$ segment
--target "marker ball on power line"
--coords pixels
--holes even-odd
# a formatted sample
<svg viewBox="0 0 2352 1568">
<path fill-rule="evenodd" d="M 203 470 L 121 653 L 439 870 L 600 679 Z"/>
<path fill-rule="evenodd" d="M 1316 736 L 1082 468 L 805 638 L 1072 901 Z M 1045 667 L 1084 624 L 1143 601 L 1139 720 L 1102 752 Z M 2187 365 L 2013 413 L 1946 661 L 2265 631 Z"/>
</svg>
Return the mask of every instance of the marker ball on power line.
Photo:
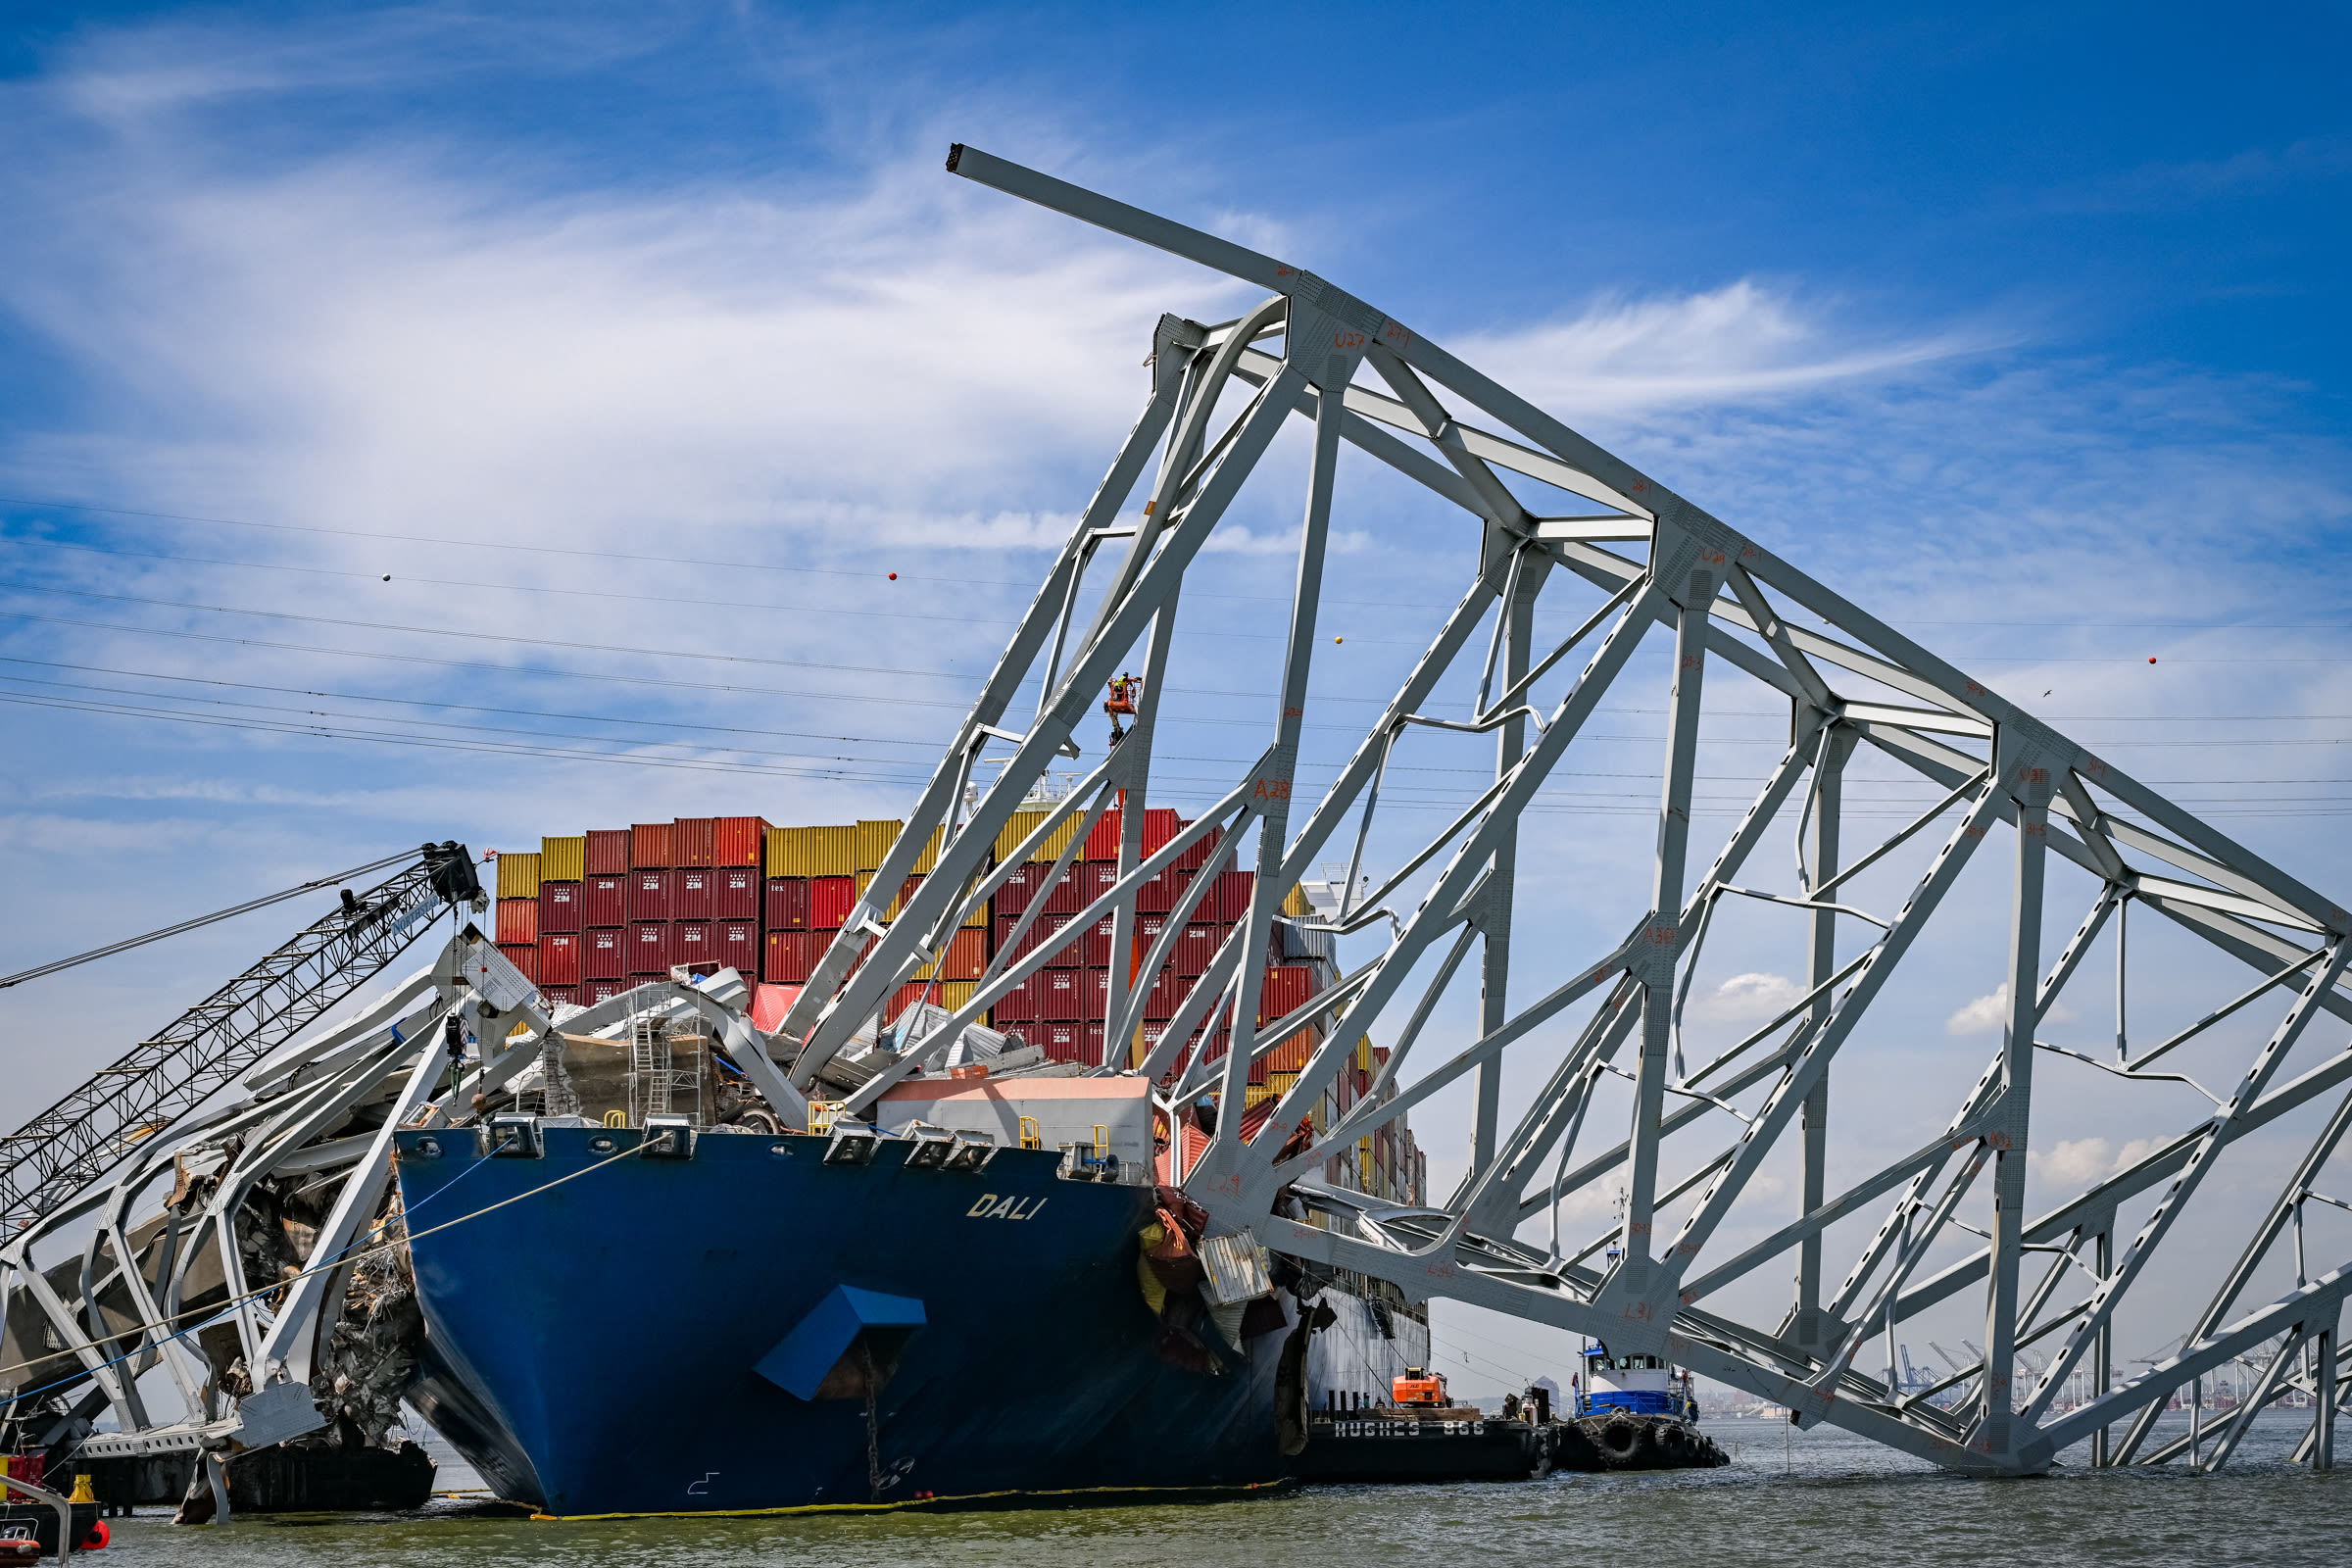
<svg viewBox="0 0 2352 1568">
<path fill-rule="evenodd" d="M 385 574 L 381 577 L 383 581 L 388 582 L 391 580 L 390 574 Z"/>
<path fill-rule="evenodd" d="M 889 580 L 893 581 L 897 580 L 898 575 L 895 571 L 888 573 Z"/>
<path fill-rule="evenodd" d="M 2155 664 L 2157 662 L 2157 657 L 2151 656 L 2148 660 L 2149 664 Z"/>
<path fill-rule="evenodd" d="M 1335 645 L 1344 643 L 1344 637 L 1336 635 L 1334 639 Z"/>
</svg>

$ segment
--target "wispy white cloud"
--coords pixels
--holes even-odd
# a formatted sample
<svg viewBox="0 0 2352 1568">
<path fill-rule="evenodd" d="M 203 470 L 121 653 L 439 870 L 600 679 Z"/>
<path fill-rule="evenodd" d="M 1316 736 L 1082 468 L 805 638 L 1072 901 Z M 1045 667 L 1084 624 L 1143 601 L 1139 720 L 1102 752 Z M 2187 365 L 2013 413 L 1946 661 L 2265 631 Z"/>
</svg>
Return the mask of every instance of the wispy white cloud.
<svg viewBox="0 0 2352 1568">
<path fill-rule="evenodd" d="M 1694 1017 L 1714 1021 L 1738 1022 L 1769 1017 L 1788 1007 L 1803 996 L 1803 989 L 1788 977 L 1767 972 L 1752 972 L 1736 975 L 1722 982 L 1715 992 L 1700 999 L 1690 1009 Z"/>
</svg>

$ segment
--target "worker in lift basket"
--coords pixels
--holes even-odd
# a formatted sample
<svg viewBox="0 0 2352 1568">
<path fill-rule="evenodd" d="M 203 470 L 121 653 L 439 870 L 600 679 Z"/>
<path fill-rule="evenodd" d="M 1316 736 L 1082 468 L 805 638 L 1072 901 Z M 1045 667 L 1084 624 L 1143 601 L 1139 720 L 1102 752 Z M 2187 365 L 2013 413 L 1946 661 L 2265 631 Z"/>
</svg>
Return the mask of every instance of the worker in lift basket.
<svg viewBox="0 0 2352 1568">
<path fill-rule="evenodd" d="M 1137 712 L 1136 704 L 1141 688 L 1140 678 L 1125 672 L 1108 683 L 1108 695 L 1103 705 L 1103 711 L 1110 716 L 1111 726 L 1109 745 L 1115 747 L 1124 739 L 1126 732 L 1119 721 L 1122 715 L 1132 718 Z"/>
</svg>

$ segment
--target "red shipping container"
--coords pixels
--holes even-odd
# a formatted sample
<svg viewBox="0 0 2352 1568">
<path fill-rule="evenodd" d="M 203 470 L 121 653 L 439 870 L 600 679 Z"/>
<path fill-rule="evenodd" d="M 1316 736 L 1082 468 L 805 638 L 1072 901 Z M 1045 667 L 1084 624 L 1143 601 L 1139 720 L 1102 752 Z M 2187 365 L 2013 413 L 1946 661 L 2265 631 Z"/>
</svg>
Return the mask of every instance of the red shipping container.
<svg viewBox="0 0 2352 1568">
<path fill-rule="evenodd" d="M 712 917 L 759 923 L 761 911 L 762 882 L 759 869 L 739 866 L 721 867 L 713 873 Z"/>
<path fill-rule="evenodd" d="M 668 920 L 674 916 L 673 876 L 670 871 L 659 869 L 639 869 L 631 872 L 626 885 L 626 915 L 629 921 Z"/>
<path fill-rule="evenodd" d="M 1021 1023 L 1033 1020 L 1038 1016 L 1034 976 L 1009 988 L 991 1007 L 992 1015 L 1001 1023 Z"/>
<path fill-rule="evenodd" d="M 550 1006 L 581 1004 L 581 988 L 576 985 L 544 985 L 540 987 L 541 999 Z"/>
<path fill-rule="evenodd" d="M 628 968 L 631 976 L 658 976 L 665 974 L 672 961 L 669 926 L 666 921 L 636 921 L 628 927 Z"/>
<path fill-rule="evenodd" d="M 1038 1017 L 1048 1021 L 1077 1021 L 1083 1017 L 1086 996 L 1085 977 L 1082 971 L 1062 968 L 1045 970 L 1035 977 L 1034 994 L 1037 1000 Z"/>
<path fill-rule="evenodd" d="M 1203 975 L 1212 961 L 1220 940 L 1220 929 L 1213 924 L 1196 923 L 1187 926 L 1178 939 L 1175 951 L 1174 965 L 1178 974 L 1190 978 Z"/>
<path fill-rule="evenodd" d="M 588 929 L 624 924 L 627 918 L 626 906 L 628 879 L 626 872 L 616 875 L 591 875 L 583 885 L 583 927 Z"/>
<path fill-rule="evenodd" d="M 595 928 L 586 933 L 584 941 L 583 978 L 592 981 L 624 979 L 627 973 L 628 945 L 626 930 L 618 928 Z"/>
<path fill-rule="evenodd" d="M 583 1004 L 592 1005 L 611 1000 L 628 988 L 624 979 L 603 980 L 588 981 L 579 988 Z"/>
<path fill-rule="evenodd" d="M 539 901 L 535 898 L 498 900 L 497 908 L 497 937 L 500 944 L 528 944 L 536 942 L 538 935 Z"/>
<path fill-rule="evenodd" d="M 764 866 L 764 848 L 768 825 L 764 819 L 754 816 L 722 816 L 714 819 L 714 848 L 713 864 L 722 867 L 749 867 L 757 869 Z"/>
<path fill-rule="evenodd" d="M 1247 918 L 1253 888 L 1253 872 L 1230 870 L 1219 874 L 1216 887 L 1210 896 L 1215 902 L 1214 917 L 1222 924 L 1235 924 Z"/>
<path fill-rule="evenodd" d="M 1083 1027 L 1076 1022 L 1043 1022 L 1031 1042 L 1041 1047 L 1050 1059 L 1062 1062 L 1076 1062 L 1081 1060 L 1084 1039 Z"/>
<path fill-rule="evenodd" d="M 630 869 L 665 869 L 674 865 L 674 829 L 671 823 L 633 824 L 630 830 Z"/>
<path fill-rule="evenodd" d="M 671 964 L 693 965 L 705 971 L 714 970 L 718 966 L 710 922 L 706 920 L 677 920 L 670 924 Z"/>
<path fill-rule="evenodd" d="M 708 919 L 712 916 L 714 898 L 714 871 L 706 867 L 679 868 L 670 873 L 672 888 L 671 919 Z"/>
<path fill-rule="evenodd" d="M 1260 1059 L 1271 1070 L 1293 1073 L 1302 1071 L 1318 1041 L 1314 1032 L 1310 1029 L 1298 1031 Z"/>
<path fill-rule="evenodd" d="M 1222 842 L 1223 832 L 1222 828 L 1210 828 L 1179 855 L 1175 863 L 1177 868 L 1188 872 L 1200 870 L 1211 862 Z M 1180 819 L 1178 826 L 1179 832 L 1192 825 L 1189 821 Z"/>
<path fill-rule="evenodd" d="M 1306 1004 L 1317 992 L 1316 971 L 1312 965 L 1277 965 L 1266 967 L 1262 978 L 1257 1019 L 1261 1025 L 1278 1021 Z"/>
<path fill-rule="evenodd" d="M 581 884 L 574 882 L 542 882 L 539 896 L 539 929 L 542 934 L 553 932 L 578 933 L 583 927 L 583 890 Z"/>
<path fill-rule="evenodd" d="M 1087 977 L 1087 983 L 1082 995 L 1081 1017 L 1102 1020 L 1106 1017 L 1110 991 L 1110 970 L 1102 967 L 1091 967 L 1083 971 Z"/>
<path fill-rule="evenodd" d="M 765 923 L 769 930 L 808 929 L 810 910 L 810 884 L 807 878 L 768 878 L 765 887 Z"/>
<path fill-rule="evenodd" d="M 1130 953 L 1125 956 L 1130 967 L 1143 962 L 1166 928 L 1165 915 L 1140 912 L 1136 918 Z"/>
<path fill-rule="evenodd" d="M 1081 865 L 1072 864 L 1061 878 L 1043 890 L 1046 907 L 1050 913 L 1059 915 L 1075 914 L 1082 907 L 1086 897 Z M 1051 872 L 1052 866 L 1039 867 L 1041 875 Z"/>
<path fill-rule="evenodd" d="M 582 936 L 575 932 L 545 934 L 540 941 L 540 980 L 546 984 L 569 986 L 578 984 L 582 978 Z"/>
<path fill-rule="evenodd" d="M 589 830 L 586 834 L 584 874 L 590 877 L 607 876 L 624 876 L 630 868 L 630 853 L 631 835 L 627 829 L 613 830 Z"/>
<path fill-rule="evenodd" d="M 1115 860 L 1088 861 L 1085 865 L 1073 867 L 1073 875 L 1081 884 L 1081 908 L 1107 894 L 1115 886 L 1119 878 L 1118 868 Z"/>
<path fill-rule="evenodd" d="M 1121 809 L 1114 808 L 1103 813 L 1091 830 L 1079 856 L 1080 861 L 1106 860 L 1116 861 L 1120 852 L 1121 822 Z"/>
<path fill-rule="evenodd" d="M 775 984 L 803 985 L 808 981 L 815 948 L 813 934 L 798 930 L 780 930 L 767 933 L 762 979 Z"/>
<path fill-rule="evenodd" d="M 1084 1058 L 1090 1065 L 1102 1063 L 1103 1050 L 1106 1038 L 1106 1025 L 1101 1018 L 1084 1025 L 1085 1031 L 1084 1047 L 1086 1054 Z"/>
<path fill-rule="evenodd" d="M 895 1024 L 906 1010 L 925 999 L 931 988 L 923 983 L 911 982 L 896 988 L 886 1014 L 888 1022 Z"/>
<path fill-rule="evenodd" d="M 1164 972 L 1153 980 L 1146 1004 L 1145 1016 L 1150 1019 L 1166 1021 L 1172 1019 L 1189 985 L 1175 976 Z"/>
<path fill-rule="evenodd" d="M 845 924 L 857 901 L 857 890 L 855 877 L 839 876 L 814 878 L 809 880 L 809 923 L 812 929 L 838 930 Z"/>
<path fill-rule="evenodd" d="M 1021 862 L 993 895 L 992 911 L 999 918 L 1023 912 L 1032 901 L 1048 867 L 1031 862 Z"/>
<path fill-rule="evenodd" d="M 714 839 L 715 819 L 708 817 L 674 819 L 671 848 L 674 858 L 670 864 L 676 867 L 710 867 L 714 862 L 715 844 Z"/>
<path fill-rule="evenodd" d="M 534 986 L 538 980 L 538 960 L 536 945 L 529 943 L 502 943 L 498 944 L 500 953 L 510 960 Z"/>
<path fill-rule="evenodd" d="M 723 966 L 732 967 L 748 979 L 757 976 L 760 956 L 760 928 L 756 921 L 736 919 L 713 922 L 712 929 L 716 960 Z"/>
<path fill-rule="evenodd" d="M 1144 814 L 1144 826 L 1142 840 L 1142 855 L 1147 858 L 1165 848 L 1175 838 L 1182 825 L 1174 808 L 1147 808 Z"/>
<path fill-rule="evenodd" d="M 985 972 L 988 956 L 986 950 L 988 933 L 978 928 L 962 928 L 957 930 L 950 942 L 942 963 L 942 976 L 949 981 L 976 980 Z"/>
</svg>

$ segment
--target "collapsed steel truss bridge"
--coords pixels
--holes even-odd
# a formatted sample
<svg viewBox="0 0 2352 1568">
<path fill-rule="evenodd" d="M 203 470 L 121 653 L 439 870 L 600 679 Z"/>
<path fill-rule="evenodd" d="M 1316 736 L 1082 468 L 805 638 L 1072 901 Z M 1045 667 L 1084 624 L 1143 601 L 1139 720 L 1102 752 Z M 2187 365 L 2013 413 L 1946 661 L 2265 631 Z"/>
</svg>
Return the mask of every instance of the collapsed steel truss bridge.
<svg viewBox="0 0 2352 1568">
<path fill-rule="evenodd" d="M 1132 1059 L 1144 999 L 1112 970 L 1102 1069 L 1172 1078 L 1171 1108 L 1210 1091 L 1241 1105 L 1251 1060 L 1314 1025 L 1324 1039 L 1253 1141 L 1227 1114 L 1183 1182 L 1219 1221 L 1278 1249 L 1688 1364 L 1707 1376 L 1958 1471 L 2032 1474 L 2085 1438 L 2094 1463 L 2226 1463 L 2260 1408 L 2298 1387 L 2317 1408 L 2296 1457 L 2327 1467 L 2345 1370 L 2338 1326 L 2352 1267 L 2305 1268 L 2304 1206 L 2352 1120 L 2352 1052 L 2317 1035 L 2351 1016 L 2346 910 L 1392 318 L 1306 270 L 962 146 L 950 172 L 1239 278 L 1270 297 L 1215 327 L 1164 316 L 1154 333 L 1149 400 L 855 913 L 784 1024 L 803 1088 L 1028 855 L 1075 821 L 1078 840 L 1122 798 L 1120 879 L 1075 918 L 1116 917 L 1115 953 L 1132 951 L 1138 888 L 1216 829 L 1220 855 L 1253 855 L 1255 903 L 1148 1057 Z M 1312 452 L 1286 647 L 1263 752 L 1177 840 L 1145 853 L 1142 823 L 1185 577 L 1281 428 L 1296 416 L 1311 426 Z M 1399 472 L 1479 524 L 1461 600 L 1321 797 L 1295 788 L 1343 444 Z M 1831 1192 L 1831 1074 L 1917 949 L 1953 940 L 1952 889 L 1980 858 L 2005 863 L 2010 896 L 1998 1048 L 1923 1146 Z M 1511 941 L 1529 808 L 1653 631 L 1672 637 L 1654 851 L 1620 942 L 1581 956 Z M 2030 1214 L 2035 1066 L 2063 1055 L 2122 1096 L 2189 1082 L 2212 1109 L 2122 1169 Z M 1740 900 L 1794 923 L 1809 965 L 1789 1005 L 1726 1051 L 1686 1065 L 1682 1014 L 1711 922 Z M 1471 1108 L 1468 1176 L 1443 1206 L 1402 1208 L 1314 1184 L 1310 1173 L 1381 1125 L 1458 1084 Z M 1723 670 L 1786 701 L 1791 738 L 1711 859 L 1690 841 L 1703 689 Z M 2125 919 L 2134 905 L 2252 972 L 2200 1020 L 2132 1054 L 2123 1033 Z M 1394 754 L 1451 732 L 1494 749 L 1492 782 L 1374 889 L 1360 874 Z M 1309 1004 L 1261 1026 L 1251 933 L 1266 930 L 1287 888 L 1343 858 L 1317 924 L 1383 945 Z M 2172 1312 L 2153 1284 L 2183 1213 L 2230 1150 L 2278 1155 L 2208 1300 Z M 1141 652 L 1145 696 L 1132 728 L 1001 867 L 989 852 L 1106 686 Z M 1926 1391 L 1868 1375 L 1881 1338 L 1965 1292 L 1983 1300 L 1984 1356 Z M 1844 858 L 1846 764 L 1865 746 L 1942 796 L 1867 855 Z M 2115 1060 L 2035 1039 L 2104 933 L 2118 954 Z M 2261 1348 L 2264 1374 L 2232 1417 L 2159 1444 L 2152 1433 L 2172 1394 Z M 1288 1159 L 1278 1151 L 1368 1033 L 1391 1051 L 1371 1094 Z M 853 1111 L 943 1049 L 1047 955 L 996 966 L 956 1020 L 858 1092 Z M 2113 1340 L 2122 1305 L 2184 1321 L 2177 1353 L 2120 1382 Z M 1729 1221 L 1775 1151 L 1799 1167 L 1797 1216 L 1759 1236 Z M 2045 963 L 2051 856 L 2088 875 L 2089 909 Z M 1607 1182 L 1621 1188 L 1621 1221 L 1587 1248 L 1562 1250 L 1558 1214 Z M 2174 1051 L 2213 1051 L 2267 1006 L 2277 1021 L 2228 1063 L 2225 1094 L 2194 1086 Z M 1475 950 L 1480 988 L 1475 1036 L 1438 1047 L 1426 1026 Z M 1755 1321 L 1717 1307 L 1768 1263 L 1793 1270 L 1786 1310 Z M 1588 1116 L 1610 1078 L 1632 1081 L 1630 1124 L 1611 1149 L 1587 1148 Z M 1748 867 L 1769 828 L 1796 818 L 1796 880 L 1775 891 Z M 1546 588 L 1591 608 L 1565 639 L 1539 656 L 1535 614 Z M 937 829 L 937 866 L 888 925 L 884 906 Z M 1220 1060 L 1191 1060 L 1185 1042 L 1228 1018 L 1234 1046 Z M 1506 1107 L 1504 1062 L 1534 1057 L 1541 1088 Z M 1179 906 L 1137 972 L 1156 975 L 1191 909 Z M 1890 917 L 1848 903 L 1866 885 L 1908 892 Z M 1446 677 L 1477 687 L 1469 711 L 1433 711 Z M 1044 700 L 1024 723 L 1013 700 L 1042 675 Z M 1571 505 L 1544 516 L 1520 498 L 1539 489 Z M 1551 1216 L 1549 1246 L 1519 1237 Z"/>
</svg>

